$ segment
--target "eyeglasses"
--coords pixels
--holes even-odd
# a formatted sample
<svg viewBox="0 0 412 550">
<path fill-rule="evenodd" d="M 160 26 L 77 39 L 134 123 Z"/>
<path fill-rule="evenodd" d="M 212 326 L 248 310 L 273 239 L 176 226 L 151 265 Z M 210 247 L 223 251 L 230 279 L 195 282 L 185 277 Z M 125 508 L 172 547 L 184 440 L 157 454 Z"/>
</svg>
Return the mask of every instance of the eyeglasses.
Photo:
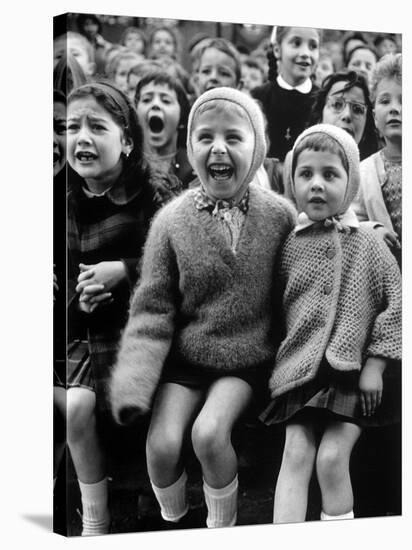
<svg viewBox="0 0 412 550">
<path fill-rule="evenodd" d="M 335 113 L 339 114 L 345 109 L 346 105 L 349 105 L 353 116 L 359 118 L 364 117 L 368 108 L 365 104 L 346 100 L 343 96 L 329 96 L 327 99 L 327 104 Z"/>
</svg>

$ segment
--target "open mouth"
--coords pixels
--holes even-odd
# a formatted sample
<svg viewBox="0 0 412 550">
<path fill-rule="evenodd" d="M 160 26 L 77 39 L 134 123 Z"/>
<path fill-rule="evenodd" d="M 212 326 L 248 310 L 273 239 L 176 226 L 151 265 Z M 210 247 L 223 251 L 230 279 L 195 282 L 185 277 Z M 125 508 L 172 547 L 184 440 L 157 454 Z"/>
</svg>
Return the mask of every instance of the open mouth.
<svg viewBox="0 0 412 550">
<path fill-rule="evenodd" d="M 234 171 L 232 167 L 228 165 L 218 164 L 213 164 L 208 167 L 208 171 L 212 178 L 213 178 L 218 181 L 224 181 L 231 178 L 234 172 Z"/>
<path fill-rule="evenodd" d="M 326 204 L 326 201 L 320 197 L 314 197 L 309 200 L 309 203 L 316 204 Z"/>
<path fill-rule="evenodd" d="M 152 132 L 156 134 L 157 133 L 161 133 L 164 128 L 164 123 L 163 119 L 156 115 L 154 115 L 149 118 L 149 127 L 151 131 Z"/>
<path fill-rule="evenodd" d="M 401 121 L 396 119 L 392 119 L 387 122 L 388 125 L 400 125 L 401 123 Z"/>
<path fill-rule="evenodd" d="M 78 151 L 80 152 L 76 152 L 75 155 L 76 159 L 77 159 L 82 162 L 86 162 L 91 161 L 97 159 L 97 155 L 93 153 L 85 151 Z"/>
</svg>

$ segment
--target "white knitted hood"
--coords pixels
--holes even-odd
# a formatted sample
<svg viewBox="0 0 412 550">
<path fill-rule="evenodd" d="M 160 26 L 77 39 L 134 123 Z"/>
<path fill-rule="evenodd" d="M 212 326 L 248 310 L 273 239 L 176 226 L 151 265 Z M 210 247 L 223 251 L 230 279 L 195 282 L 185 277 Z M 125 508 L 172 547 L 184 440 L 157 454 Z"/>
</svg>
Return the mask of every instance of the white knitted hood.
<svg viewBox="0 0 412 550">
<path fill-rule="evenodd" d="M 300 134 L 296 140 L 292 150 L 292 157 L 289 162 L 286 162 L 284 167 L 286 184 L 291 190 L 295 198 L 295 189 L 292 170 L 296 163 L 295 154 L 296 148 L 303 139 L 310 135 L 318 133 L 322 133 L 326 134 L 337 142 L 343 150 L 346 157 L 349 168 L 348 175 L 348 183 L 344 199 L 340 210 L 337 214 L 342 215 L 347 211 L 357 194 L 360 183 L 360 162 L 358 146 L 352 136 L 342 129 L 336 126 L 329 124 L 317 124 L 307 129 Z"/>
<path fill-rule="evenodd" d="M 254 148 L 251 165 L 248 173 L 246 177 L 247 183 L 251 182 L 257 170 L 262 164 L 265 158 L 266 154 L 265 125 L 262 112 L 256 101 L 245 93 L 233 88 L 225 87 L 219 87 L 205 92 L 196 100 L 191 109 L 188 120 L 187 139 L 187 152 L 190 163 L 194 166 L 193 159 L 192 137 L 193 129 L 193 122 L 199 108 L 209 101 L 222 100 L 234 103 L 244 111 L 253 129 L 255 140 Z"/>
</svg>

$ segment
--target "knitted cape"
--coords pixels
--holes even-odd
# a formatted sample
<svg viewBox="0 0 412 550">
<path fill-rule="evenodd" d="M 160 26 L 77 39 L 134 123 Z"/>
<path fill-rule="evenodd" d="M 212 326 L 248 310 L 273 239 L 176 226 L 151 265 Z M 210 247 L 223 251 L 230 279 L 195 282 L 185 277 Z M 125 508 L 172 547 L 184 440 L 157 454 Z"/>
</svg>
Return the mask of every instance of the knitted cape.
<svg viewBox="0 0 412 550">
<path fill-rule="evenodd" d="M 193 199 L 196 190 L 188 190 L 163 208 L 154 219 L 145 247 L 140 281 L 132 298 L 129 319 L 123 335 L 111 382 L 111 399 L 113 415 L 119 422 L 122 411 L 130 407 L 145 412 L 149 409 L 166 359 L 170 353 L 176 362 L 182 361 L 200 372 L 205 368 L 228 374 L 235 369 L 247 369 L 275 359 L 275 340 L 271 333 L 273 322 L 273 284 L 276 254 L 281 244 L 294 226 L 296 213 L 287 199 L 251 183 L 249 190 L 249 206 L 235 255 L 218 229 L 216 221 L 208 211 L 196 209 Z"/>
<path fill-rule="evenodd" d="M 399 268 L 389 249 L 369 227 L 361 227 L 352 231 L 339 232 L 333 227 L 326 228 L 318 224 L 298 233 L 291 233 L 284 245 L 280 258 L 280 285 L 283 291 L 283 308 L 285 319 L 285 337 L 278 351 L 274 368 L 269 384 L 272 398 L 282 394 L 306 383 L 315 377 L 324 356 L 332 367 L 340 371 L 360 371 L 367 356 L 378 356 L 388 359 L 401 360 L 401 280 Z"/>
</svg>

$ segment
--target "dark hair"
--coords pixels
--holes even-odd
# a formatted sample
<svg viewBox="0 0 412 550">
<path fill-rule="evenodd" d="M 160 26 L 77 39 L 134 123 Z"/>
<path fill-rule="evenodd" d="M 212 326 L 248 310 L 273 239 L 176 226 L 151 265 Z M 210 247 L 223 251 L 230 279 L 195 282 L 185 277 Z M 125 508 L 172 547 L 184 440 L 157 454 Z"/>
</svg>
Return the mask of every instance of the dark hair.
<svg viewBox="0 0 412 550">
<path fill-rule="evenodd" d="M 84 85 L 72 91 L 69 96 L 67 102 L 69 104 L 75 100 L 91 96 L 109 113 L 115 122 L 123 131 L 126 137 L 130 138 L 133 142 L 133 148 L 129 156 L 124 158 L 123 171 L 124 176 L 127 177 L 132 173 L 137 173 L 144 174 L 145 171 L 142 166 L 143 148 L 143 139 L 142 130 L 139 123 L 136 111 L 126 95 L 112 84 L 106 81 L 101 81 Z"/>
<path fill-rule="evenodd" d="M 170 89 L 175 91 L 180 108 L 180 116 L 178 126 L 178 136 L 177 143 L 178 147 L 182 147 L 186 145 L 187 125 L 190 108 L 190 104 L 183 85 L 179 79 L 161 69 L 156 68 L 148 69 L 148 70 L 137 84 L 135 95 L 135 104 L 136 108 L 139 101 L 142 88 L 148 84 L 153 82 L 154 84 L 167 85 Z"/>
<path fill-rule="evenodd" d="M 378 34 L 375 38 L 373 42 L 374 46 L 377 47 L 385 40 L 389 40 L 393 42 L 396 46 L 397 44 L 396 38 L 393 34 L 389 33 L 385 33 L 381 34 Z"/>
<path fill-rule="evenodd" d="M 359 50 L 367 50 L 371 52 L 375 57 L 376 61 L 378 61 L 378 55 L 375 49 L 367 44 L 363 44 L 365 45 L 358 45 L 353 48 L 348 52 L 346 65 L 348 65 L 350 62 L 352 58 L 354 53 Z"/>
<path fill-rule="evenodd" d="M 60 90 L 66 97 L 71 91 L 71 90 L 87 83 L 88 80 L 82 68 L 73 55 L 68 53 L 60 58 L 53 71 L 53 88 Z"/>
<path fill-rule="evenodd" d="M 268 49 L 266 54 L 268 59 L 268 80 L 272 82 L 276 81 L 278 74 L 278 61 L 275 56 L 273 50 L 273 43 Z M 285 37 L 293 26 L 277 26 L 276 28 L 275 39 L 276 43 L 280 46 Z M 313 29 L 317 31 L 319 38 L 319 44 L 321 43 L 323 34 L 322 30 L 317 28 Z"/>
<path fill-rule="evenodd" d="M 97 16 L 98 15 L 92 14 L 79 14 L 76 19 L 76 23 L 79 30 L 83 35 L 84 31 L 84 25 L 86 21 L 90 19 L 91 20 L 98 26 L 98 31 L 99 35 L 101 33 L 101 29 L 102 27 L 101 22 Z"/>
<path fill-rule="evenodd" d="M 60 89 L 54 89 L 53 92 L 53 103 L 61 103 L 65 105 L 66 105 L 66 97 L 62 90 Z"/>
<path fill-rule="evenodd" d="M 356 87 L 360 88 L 363 92 L 367 109 L 365 128 L 363 135 L 358 145 L 361 160 L 372 154 L 378 150 L 378 141 L 376 128 L 373 115 L 373 108 L 367 83 L 363 76 L 355 71 L 341 71 L 327 76 L 324 81 L 322 87 L 317 91 L 315 100 L 308 123 L 308 127 L 322 122 L 323 112 L 329 92 L 334 84 L 340 82 L 347 82 L 341 91 L 346 91 Z"/>
<path fill-rule="evenodd" d="M 346 66 L 348 62 L 348 56 L 349 52 L 346 51 L 347 45 L 351 40 L 358 40 L 362 42 L 363 42 L 363 44 L 367 45 L 368 43 L 365 37 L 362 32 L 358 31 L 354 31 L 347 34 L 346 34 L 342 42 L 343 61 Z"/>
<path fill-rule="evenodd" d="M 293 152 L 291 176 L 294 180 L 294 174 L 299 156 L 303 151 L 307 150 L 319 152 L 330 152 L 338 155 L 346 172 L 349 173 L 349 166 L 347 157 L 343 148 L 334 138 L 324 133 L 316 132 L 305 137 L 298 143 Z"/>
</svg>

